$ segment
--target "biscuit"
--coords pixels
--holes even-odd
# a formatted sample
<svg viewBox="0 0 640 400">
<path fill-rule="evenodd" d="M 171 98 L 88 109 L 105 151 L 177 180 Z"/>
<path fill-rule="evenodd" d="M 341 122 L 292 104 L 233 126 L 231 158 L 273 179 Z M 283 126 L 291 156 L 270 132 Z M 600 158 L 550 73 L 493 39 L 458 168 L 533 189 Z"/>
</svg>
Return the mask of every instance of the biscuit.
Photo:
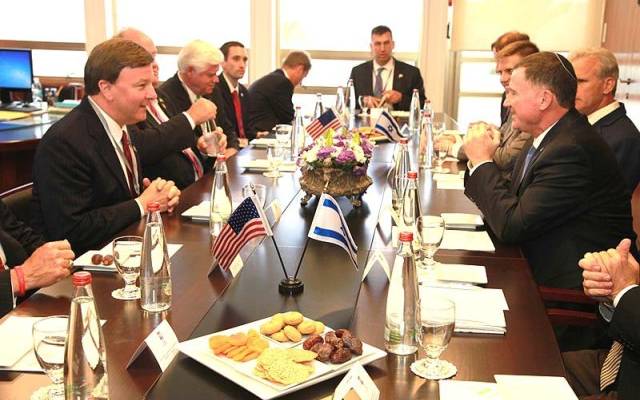
<svg viewBox="0 0 640 400">
<path fill-rule="evenodd" d="M 283 314 L 284 322 L 288 325 L 297 325 L 303 322 L 304 318 L 302 314 L 298 312 L 294 311 L 293 311 L 288 312 Z"/>
<path fill-rule="evenodd" d="M 297 342 L 301 340 L 302 339 L 302 335 L 301 334 L 295 327 L 291 326 L 287 326 L 286 325 L 283 331 L 287 338 L 293 342 Z"/>
</svg>

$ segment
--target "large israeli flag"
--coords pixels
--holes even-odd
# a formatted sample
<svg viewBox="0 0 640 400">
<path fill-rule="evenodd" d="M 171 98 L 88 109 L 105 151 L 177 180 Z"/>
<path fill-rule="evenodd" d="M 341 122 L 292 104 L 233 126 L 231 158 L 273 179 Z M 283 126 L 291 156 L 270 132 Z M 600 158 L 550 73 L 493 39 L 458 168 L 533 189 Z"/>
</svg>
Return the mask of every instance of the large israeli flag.
<svg viewBox="0 0 640 400">
<path fill-rule="evenodd" d="M 375 131 L 384 135 L 390 140 L 394 142 L 398 142 L 402 139 L 406 139 L 406 137 L 402 135 L 401 130 L 397 122 L 389 112 L 383 109 L 375 125 Z"/>
<path fill-rule="evenodd" d="M 320 198 L 308 235 L 309 238 L 337 245 L 346 250 L 357 270 L 357 247 L 351 235 L 347 224 L 336 200 L 328 194 L 323 193 Z"/>
</svg>

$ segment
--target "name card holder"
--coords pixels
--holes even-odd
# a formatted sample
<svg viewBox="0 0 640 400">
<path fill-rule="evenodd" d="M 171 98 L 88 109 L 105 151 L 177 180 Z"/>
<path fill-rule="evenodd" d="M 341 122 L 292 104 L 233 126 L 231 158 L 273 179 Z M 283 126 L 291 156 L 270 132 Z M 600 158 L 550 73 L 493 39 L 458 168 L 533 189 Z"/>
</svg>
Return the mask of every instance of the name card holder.
<svg viewBox="0 0 640 400">
<path fill-rule="evenodd" d="M 163 320 L 144 340 L 133 353 L 126 366 L 127 370 L 140 357 L 149 358 L 148 352 L 152 355 L 163 373 L 175 357 L 178 352 L 178 339 L 167 320 Z"/>
</svg>

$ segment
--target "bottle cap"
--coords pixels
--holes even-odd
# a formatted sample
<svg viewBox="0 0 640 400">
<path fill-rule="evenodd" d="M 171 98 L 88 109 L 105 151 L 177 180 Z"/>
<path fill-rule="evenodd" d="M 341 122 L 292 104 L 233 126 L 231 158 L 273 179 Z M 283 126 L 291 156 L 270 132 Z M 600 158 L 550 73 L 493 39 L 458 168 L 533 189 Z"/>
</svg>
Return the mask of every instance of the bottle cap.
<svg viewBox="0 0 640 400">
<path fill-rule="evenodd" d="M 149 212 L 153 212 L 161 210 L 160 209 L 160 204 L 157 202 L 151 202 L 147 207 Z"/>
<path fill-rule="evenodd" d="M 407 174 L 407 178 L 412 179 L 417 179 L 418 175 L 417 171 L 408 171 Z"/>
<path fill-rule="evenodd" d="M 408 144 L 408 139 L 400 139 L 399 142 L 401 144 Z"/>
<path fill-rule="evenodd" d="M 92 277 L 90 273 L 86 271 L 78 271 L 73 274 L 72 278 L 72 282 L 74 286 L 84 286 L 92 283 Z"/>
<path fill-rule="evenodd" d="M 413 240 L 413 233 L 409 231 L 404 231 L 399 233 L 399 240 L 402 242 L 412 242 Z"/>
</svg>

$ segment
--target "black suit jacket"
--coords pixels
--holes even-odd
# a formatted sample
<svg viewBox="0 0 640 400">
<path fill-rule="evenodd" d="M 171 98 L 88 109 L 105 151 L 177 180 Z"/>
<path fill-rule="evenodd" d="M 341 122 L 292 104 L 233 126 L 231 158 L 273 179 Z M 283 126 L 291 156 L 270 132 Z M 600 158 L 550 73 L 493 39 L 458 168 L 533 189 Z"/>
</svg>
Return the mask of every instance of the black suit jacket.
<svg viewBox="0 0 640 400">
<path fill-rule="evenodd" d="M 640 181 L 640 133 L 636 127 L 626 114 L 626 110 L 624 104 L 620 103 L 620 107 L 610 113 L 596 122 L 593 126 L 612 149 L 622 171 L 622 174 L 631 193 L 634 191 Z"/>
<path fill-rule="evenodd" d="M 420 106 L 423 106 L 425 99 L 425 92 L 423 80 L 419 69 L 394 58 L 394 66 L 393 89 L 403 94 L 399 103 L 394 105 L 394 110 L 402 110 L 409 111 L 413 89 L 418 89 L 420 97 Z M 350 79 L 353 79 L 355 92 L 356 96 L 364 95 L 369 96 L 373 95 L 373 61 L 371 60 L 354 67 L 351 72 Z"/>
<path fill-rule="evenodd" d="M 140 155 L 143 176 L 152 180 L 159 177 L 165 179 L 174 181 L 177 187 L 181 189 L 193 182 L 193 170 L 190 162 L 182 152 L 184 148 L 191 147 L 196 150 L 196 135 L 189 122 L 182 112 L 175 114 L 166 122 L 159 124 L 151 114 L 147 111 L 146 119 L 134 125 L 127 126 L 130 133 L 131 131 L 132 140 Z M 154 146 L 146 146 L 141 142 L 150 136 L 161 136 L 163 141 L 173 143 L 168 152 L 166 147 L 158 148 Z M 159 98 L 159 106 L 167 113 L 163 100 Z M 190 175 L 190 181 L 182 178 Z M 151 153 L 151 149 L 156 151 Z"/>
<path fill-rule="evenodd" d="M 277 69 L 254 82 L 249 88 L 249 123 L 255 131 L 271 131 L 276 124 L 291 124 L 294 117 L 294 109 L 292 101 L 294 86 L 281 69 Z"/>
<path fill-rule="evenodd" d="M 192 104 L 188 94 L 184 88 L 176 73 L 175 75 L 163 83 L 157 91 L 159 96 L 164 102 L 165 109 L 168 116 L 172 117 L 189 109 Z M 162 162 L 159 171 L 173 180 L 179 188 L 183 188 L 194 182 L 195 179 L 191 162 L 182 152 L 177 152 Z M 228 147 L 237 147 L 237 138 L 220 105 L 216 104 L 218 110 L 215 121 L 217 125 L 222 129 L 227 137 Z M 194 143 L 192 147 L 193 152 L 199 157 L 205 172 L 212 169 L 214 164 L 214 159 L 201 154 Z M 202 130 L 200 126 L 196 126 L 194 130 L 196 141 L 202 134 Z M 204 96 L 212 100 L 210 96 Z"/>
<path fill-rule="evenodd" d="M 128 225 L 140 220 L 140 211 L 130 192 L 124 173 L 109 137 L 86 96 L 77 107 L 50 128 L 39 144 L 35 154 L 33 170 L 33 226 L 42 232 L 47 240 L 68 239 L 75 253 L 80 254 L 106 242 Z M 172 151 L 177 145 L 150 131 L 141 134 L 131 133 L 132 140 L 140 150 L 138 166 L 148 155 Z M 139 169 L 138 174 L 141 179 L 143 174 Z"/>
<path fill-rule="evenodd" d="M 233 101 L 230 88 L 222 73 L 219 76 L 219 83 L 215 86 L 211 96 L 215 104 L 222 107 L 217 111 L 225 113 L 225 118 L 230 122 L 231 128 L 238 138 L 239 134 Z M 248 91 L 246 87 L 239 83 L 238 86 L 239 95 L 243 124 L 246 137 L 250 140 L 256 138 L 256 132 L 250 128 L 249 119 L 249 102 Z M 235 148 L 239 147 L 236 141 Z"/>
<path fill-rule="evenodd" d="M 617 392 L 619 400 L 634 400 L 640 398 L 640 286 L 630 290 L 622 296 L 614 312 L 609 328 L 609 332 L 612 338 L 623 344 L 624 350 L 617 379 Z"/>
<path fill-rule="evenodd" d="M 16 218 L 4 202 L 0 200 L 0 243 L 7 259 L 6 266 L 13 267 L 22 264 L 28 257 L 32 253 L 40 246 L 45 243 L 43 238 L 24 223 Z M 0 318 L 12 309 L 13 305 L 12 289 L 9 271 L 0 270 Z"/>
<path fill-rule="evenodd" d="M 532 143 L 532 139 L 525 145 L 514 166 L 511 185 L 506 184 L 494 162 L 480 165 L 470 177 L 468 173 L 465 179 L 465 193 L 481 210 L 488 224 L 499 240 L 520 244 L 523 252 L 532 268 L 534 277 L 539 284 L 556 287 L 581 288 L 582 278 L 577 262 L 588 251 L 615 247 L 622 238 L 629 237 L 635 242 L 635 234 L 632 229 L 630 198 L 613 154 L 607 145 L 589 124 L 584 116 L 573 109 L 566 113 L 546 135 L 532 159 L 528 171 L 520 182 L 525 157 Z"/>
</svg>

